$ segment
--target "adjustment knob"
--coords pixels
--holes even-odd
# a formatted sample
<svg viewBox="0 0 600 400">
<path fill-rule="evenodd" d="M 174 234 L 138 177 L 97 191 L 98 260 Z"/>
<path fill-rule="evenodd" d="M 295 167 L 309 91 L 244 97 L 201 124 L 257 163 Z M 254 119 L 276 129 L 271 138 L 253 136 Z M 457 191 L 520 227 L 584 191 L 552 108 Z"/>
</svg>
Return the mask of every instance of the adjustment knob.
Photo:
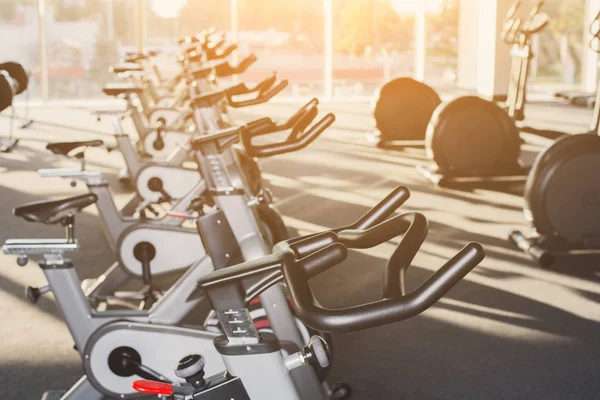
<svg viewBox="0 0 600 400">
<path fill-rule="evenodd" d="M 309 364 L 323 368 L 327 368 L 330 364 L 329 357 L 330 359 L 330 353 L 328 345 L 324 339 L 316 335 L 311 337 L 308 344 L 304 350 L 305 356 Z"/>
<path fill-rule="evenodd" d="M 204 374 L 205 360 L 201 355 L 193 354 L 182 358 L 174 372 L 177 377 L 184 379 L 189 383 L 196 388 L 200 388 L 205 386 Z"/>
<path fill-rule="evenodd" d="M 16 261 L 18 265 L 22 267 L 26 265 L 27 264 L 29 260 L 27 255 L 19 255 Z"/>
<path fill-rule="evenodd" d="M 43 294 L 44 294 L 51 291 L 50 287 L 48 285 L 40 288 L 30 287 L 25 288 L 25 292 L 26 296 L 31 303 L 35 304 Z"/>
</svg>

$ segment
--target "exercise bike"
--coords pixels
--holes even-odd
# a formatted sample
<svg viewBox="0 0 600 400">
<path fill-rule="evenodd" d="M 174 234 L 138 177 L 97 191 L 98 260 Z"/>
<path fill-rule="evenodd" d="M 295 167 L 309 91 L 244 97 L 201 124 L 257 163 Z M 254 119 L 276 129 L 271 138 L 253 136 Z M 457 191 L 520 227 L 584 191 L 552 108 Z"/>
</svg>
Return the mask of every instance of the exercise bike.
<svg viewBox="0 0 600 400">
<path fill-rule="evenodd" d="M 191 352 L 202 352 L 211 365 L 206 370 L 210 373 L 216 373 L 225 367 L 212 342 L 219 334 L 203 328 L 188 328 L 177 325 L 207 296 L 197 291 L 198 281 L 212 271 L 229 268 L 252 255 L 262 253 L 258 242 L 245 231 L 245 240 L 240 241 L 233 237 L 239 235 L 240 226 L 252 220 L 227 222 L 227 204 L 223 204 L 225 210 L 218 209 L 199 218 L 198 225 L 202 239 L 204 257 L 191 268 L 148 310 L 117 309 L 102 311 L 91 307 L 79 284 L 79 279 L 71 261 L 64 257 L 65 253 L 76 251 L 79 246 L 74 234 L 75 212 L 92 204 L 98 199 L 93 193 L 62 200 L 29 204 L 15 209 L 14 214 L 32 222 L 64 225 L 66 230 L 66 239 L 7 240 L 3 248 L 5 253 L 18 255 L 18 265 L 25 265 L 30 257 L 41 258 L 39 264 L 49 282 L 47 287 L 27 291 L 28 297 L 37 299 L 46 292 L 53 292 L 75 343 L 75 348 L 81 355 L 85 376 L 67 392 L 56 397 L 64 400 L 71 399 L 99 400 L 105 397 L 126 399 L 139 397 L 131 386 L 134 379 L 143 378 L 171 382 L 176 380 L 175 374 L 166 367 Z M 262 303 L 273 305 L 265 310 L 273 330 L 288 353 L 298 352 L 308 341 L 308 332 L 293 319 L 278 279 L 270 282 L 270 289 L 259 293 Z M 399 187 L 365 215 L 353 224 L 339 230 L 348 230 L 350 235 L 369 231 L 387 218 L 409 198 L 407 188 Z M 316 374 L 311 368 L 301 368 L 294 372 L 293 379 L 305 399 L 316 399 L 323 389 Z M 243 329 L 230 322 L 221 327 L 226 331 L 238 335 Z M 240 292 L 219 293 L 235 302 Z M 239 196 L 232 194 L 230 201 Z"/>
<path fill-rule="evenodd" d="M 532 233 L 528 236 L 518 230 L 509 234 L 509 240 L 530 256 L 542 266 L 547 267 L 553 264 L 556 253 L 569 253 L 578 250 L 597 253 L 600 249 L 600 184 L 596 175 L 600 168 L 600 89 L 599 87 L 595 104 L 593 122 L 588 133 L 584 134 L 566 136 L 557 140 L 550 146 L 540 153 L 534 163 L 526 183 L 524 196 L 525 200 L 524 212 L 526 219 L 532 226 Z M 600 12 L 591 24 L 590 30 L 592 37 L 590 44 L 591 51 L 600 52 Z"/>
<path fill-rule="evenodd" d="M 179 361 L 174 372 L 179 379 L 173 382 L 139 380 L 134 382 L 134 387 L 139 393 L 164 396 L 173 400 L 196 399 L 260 399 L 264 400 L 287 399 L 296 400 L 307 399 L 302 387 L 296 386 L 291 378 L 298 369 L 311 366 L 317 370 L 328 367 L 332 361 L 325 340 L 314 335 L 307 346 L 296 353 L 283 355 L 277 336 L 259 332 L 248 317 L 247 301 L 278 282 L 285 281 L 289 290 L 293 306 L 301 320 L 311 327 L 325 332 L 346 333 L 382 326 L 405 320 L 419 314 L 433 305 L 484 259 L 483 247 L 476 243 L 470 243 L 413 291 L 408 293 L 404 285 L 406 272 L 427 235 L 428 227 L 427 218 L 416 212 L 393 217 L 363 231 L 342 229 L 293 239 L 277 244 L 272 255 L 216 272 L 202 278 L 198 284 L 199 291 L 206 295 L 224 327 L 223 334 L 214 339 L 214 344 L 226 367 L 225 371 L 211 376 L 205 370 L 210 364 L 202 353 L 190 354 Z M 346 258 L 348 249 L 374 247 L 401 234 L 405 234 L 385 267 L 384 286 L 381 300 L 344 309 L 328 309 L 320 306 L 308 283 L 310 279 L 343 262 Z M 309 399 L 348 399 L 349 386 L 334 386 L 333 391 L 326 391 Z M 410 226 L 406 230 L 405 219 L 411 219 Z"/>
<path fill-rule="evenodd" d="M 291 134 L 284 141 L 262 145 L 253 145 L 253 138 L 275 132 L 289 127 L 275 124 L 270 120 L 266 127 L 262 123 L 263 130 L 254 130 L 243 127 L 235 127 L 215 133 L 198 137 L 194 142 L 194 148 L 205 143 L 219 142 L 223 138 L 229 142 L 219 151 L 228 152 L 228 147 L 240 140 L 245 144 L 235 154 L 221 157 L 227 161 L 224 171 L 211 168 L 200 169 L 207 174 L 203 180 L 199 171 L 163 167 L 159 165 L 147 166 L 148 170 L 158 169 L 159 173 L 149 180 L 148 190 L 153 194 L 161 196 L 157 200 L 172 200 L 166 190 L 188 188 L 190 192 L 182 194 L 162 218 L 147 219 L 145 211 L 153 202 L 143 202 L 138 208 L 142 217 L 129 217 L 121 215 L 112 198 L 107 183 L 100 173 L 85 170 L 45 169 L 39 171 L 40 175 L 48 177 L 58 177 L 83 181 L 98 199 L 97 206 L 105 234 L 117 256 L 117 261 L 99 278 L 86 282 L 86 295 L 95 303 L 115 300 L 115 292 L 130 278 L 142 278 L 144 283 L 143 298 L 147 298 L 151 277 L 182 271 L 200 259 L 203 253 L 201 238 L 193 227 L 181 226 L 185 222 L 194 220 L 197 215 L 202 215 L 206 197 L 214 201 L 214 193 L 208 190 L 207 180 L 224 180 L 223 174 L 231 178 L 231 190 L 248 197 L 248 204 L 235 204 L 229 217 L 233 220 L 241 220 L 249 205 L 257 209 L 259 220 L 265 225 L 271 240 L 280 240 L 286 236 L 286 229 L 281 218 L 272 206 L 272 197 L 263 182 L 259 172 L 249 168 L 257 163 L 248 164 L 245 160 L 271 156 L 300 150 L 312 142 L 334 122 L 334 114 L 329 114 L 319 121 L 310 126 L 318 112 L 314 102 L 310 102 L 306 107 L 301 109 L 296 118 L 292 118 Z M 140 246 L 148 247 L 153 255 L 146 265 L 140 255 Z M 204 155 L 196 151 L 197 164 L 205 164 Z M 179 178 L 179 171 L 184 172 L 184 177 L 190 174 L 191 183 Z M 132 296 L 117 296 L 121 301 L 125 297 L 138 301 L 139 294 Z M 217 158 L 218 153 L 210 157 Z M 213 164 L 218 161 L 207 161 Z"/>
</svg>

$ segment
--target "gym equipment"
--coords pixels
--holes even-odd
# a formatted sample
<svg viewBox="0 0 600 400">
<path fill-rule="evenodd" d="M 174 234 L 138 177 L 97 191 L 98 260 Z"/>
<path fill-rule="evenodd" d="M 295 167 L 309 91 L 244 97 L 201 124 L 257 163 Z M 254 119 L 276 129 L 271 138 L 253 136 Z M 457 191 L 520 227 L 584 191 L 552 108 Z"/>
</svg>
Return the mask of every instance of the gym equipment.
<svg viewBox="0 0 600 400">
<path fill-rule="evenodd" d="M 529 67 L 533 56 L 531 48 L 531 38 L 545 27 L 549 20 L 547 15 L 540 12 L 544 2 L 539 1 L 524 22 L 514 18 L 514 13 L 521 3 L 515 3 L 509 14 L 503 35 L 504 40 L 514 42 L 511 54 L 512 58 L 511 79 L 505 107 L 500 106 L 493 102 L 474 96 L 461 97 L 440 106 L 436 109 L 428 126 L 426 136 L 426 152 L 432 163 L 426 166 L 420 165 L 417 169 L 425 178 L 442 187 L 478 187 L 489 184 L 511 185 L 525 182 L 531 166 L 524 166 L 520 159 L 522 139 L 520 133 L 527 133 L 553 140 L 567 134 L 558 131 L 537 129 L 516 124 L 524 118 L 524 113 Z"/>
<path fill-rule="evenodd" d="M 410 78 L 400 77 L 387 82 L 374 96 L 373 107 L 374 121 L 376 128 L 374 132 L 367 135 L 367 139 L 381 148 L 394 148 L 399 149 L 407 147 L 415 147 L 420 148 L 424 147 L 425 131 L 434 111 L 441 103 L 441 99 L 434 89 L 423 83 Z"/>
<path fill-rule="evenodd" d="M 149 199 L 137 207 L 143 218 L 123 217 L 116 207 L 106 183 L 99 172 L 81 170 L 47 169 L 39 171 L 40 175 L 59 177 L 84 181 L 90 190 L 99 200 L 97 206 L 106 236 L 117 255 L 117 262 L 92 284 L 87 285 L 86 295 L 97 302 L 115 301 L 114 294 L 129 277 L 148 278 L 143 262 L 137 255 L 136 250 L 141 243 L 150 242 L 154 256 L 148 271 L 155 275 L 175 272 L 187 268 L 201 258 L 203 252 L 201 239 L 194 228 L 181 227 L 184 221 L 196 219 L 195 214 L 202 215 L 204 203 L 201 199 L 209 186 L 196 170 L 176 168 L 158 164 L 145 167 L 138 176 L 147 179 L 147 186 L 138 186 L 140 197 Z M 258 220 L 267 225 L 268 237 L 279 238 L 285 234 L 285 228 L 279 216 L 272 208 L 272 196 L 265 188 L 259 173 L 243 167 L 250 165 L 243 158 L 253 159 L 296 151 L 306 147 L 334 122 L 334 114 L 329 114 L 313 125 L 308 127 L 318 113 L 314 101 L 309 103 L 293 117 L 292 134 L 282 142 L 258 146 L 252 144 L 252 138 L 276 131 L 283 128 L 269 120 L 272 125 L 260 125 L 267 131 L 255 131 L 240 126 L 200 137 L 194 141 L 194 147 L 217 145 L 217 153 L 207 161 L 203 153 L 196 151 L 197 164 L 210 164 L 203 172 L 206 180 L 222 183 L 230 176 L 232 186 L 226 186 L 223 190 L 248 197 L 248 203 L 235 203 L 229 209 L 228 219 L 241 223 L 244 231 L 252 228 L 249 222 L 244 222 L 250 203 L 258 207 Z M 170 200 L 178 198 L 163 218 L 148 220 L 143 212 L 153 201 Z M 228 158 L 223 171 L 217 168 L 215 158 L 240 139 L 244 144 L 244 148 Z M 49 145 L 50 149 L 63 154 L 102 141 L 66 143 Z M 119 296 L 121 301 L 132 296 Z M 216 193 L 208 191 L 213 200 Z M 143 293 L 150 287 L 146 284 Z M 137 300 L 138 296 L 134 295 L 132 300 Z M 241 235 L 237 237 L 241 240 L 245 237 Z"/>
<path fill-rule="evenodd" d="M 373 110 L 375 131 L 367 135 L 368 140 L 381 148 L 403 149 L 411 147 L 422 148 L 426 146 L 426 134 L 428 126 L 435 110 L 442 104 L 442 100 L 436 91 L 425 83 L 406 77 L 399 77 L 387 82 L 373 97 Z M 501 36 L 504 42 L 510 45 L 516 44 L 516 31 L 522 22 L 515 18 L 515 14 L 521 3 L 516 1 L 508 12 L 504 22 Z"/>
<path fill-rule="evenodd" d="M 527 180 L 524 194 L 525 202 L 524 212 L 526 219 L 532 226 L 532 234 L 526 235 L 518 230 L 509 234 L 509 240 L 529 255 L 542 266 L 547 267 L 551 266 L 557 253 L 568 253 L 578 250 L 597 253 L 600 249 L 600 186 L 596 174 L 600 169 L 600 101 L 596 100 L 594 111 L 594 118 L 588 133 L 561 137 L 537 156 Z M 596 52 L 600 52 L 600 12 L 591 25 L 592 39 L 589 47 Z M 600 88 L 597 95 L 600 100 Z"/>
<path fill-rule="evenodd" d="M 18 95 L 27 90 L 29 82 L 29 76 L 21 64 L 13 62 L 0 63 L 0 112 L 11 106 L 12 106 L 13 98 Z M 17 145 L 19 140 L 13 137 L 14 108 L 11 120 L 11 125 L 8 137 L 0 137 L 0 152 L 5 153 L 10 153 Z"/>
<path fill-rule="evenodd" d="M 28 297 L 35 301 L 43 294 L 52 291 L 75 342 L 75 347 L 82 357 L 85 376 L 60 398 L 64 400 L 70 399 L 135 398 L 139 397 L 132 388 L 132 381 L 141 378 L 172 382 L 177 378 L 165 365 L 173 365 L 188 353 L 201 351 L 209 365 L 207 373 L 216 373 L 225 367 L 212 343 L 219 335 L 205 329 L 176 326 L 207 296 L 197 292 L 197 282 L 211 271 L 225 269 L 253 256 L 273 259 L 261 250 L 262 245 L 257 236 L 243 231 L 243 240 L 232 240 L 249 221 L 233 221 L 227 217 L 228 201 L 235 201 L 240 195 L 233 194 L 219 204 L 223 207 L 199 218 L 198 223 L 204 256 L 147 310 L 95 310 L 91 308 L 79 284 L 79 279 L 71 261 L 64 257 L 65 253 L 77 250 L 79 246 L 74 234 L 75 213 L 97 201 L 96 194 L 87 194 L 63 200 L 28 204 L 14 210 L 14 214 L 32 222 L 65 225 L 66 239 L 7 240 L 3 248 L 5 253 L 18 255 L 18 265 L 24 266 L 30 257 L 42 258 L 39 263 L 48 281 L 48 287 L 27 289 Z M 269 281 L 269 287 L 254 293 L 253 298 L 260 295 L 263 304 L 273 304 L 265 310 L 274 331 L 289 353 L 297 352 L 308 340 L 292 317 L 277 279 Z M 341 229 L 355 235 L 370 232 L 370 228 L 376 227 L 409 198 L 409 191 L 400 186 L 355 223 Z M 315 393 L 321 393 L 321 386 L 311 368 L 300 368 L 293 373 L 293 379 L 308 400 L 318 398 Z M 228 294 L 219 291 L 213 282 L 210 292 L 237 300 L 239 292 Z M 222 326 L 235 335 L 241 331 L 241 326 L 231 330 L 234 320 Z M 140 254 L 152 259 L 149 249 L 140 248 Z"/>
<path fill-rule="evenodd" d="M 144 121 L 144 117 L 133 102 L 133 97 L 141 95 L 142 89 L 136 86 L 128 85 L 109 85 L 103 89 L 105 94 L 125 99 L 127 103 L 127 113 L 120 112 L 120 117 L 127 115 L 132 119 L 140 140 L 138 153 L 147 160 L 160 161 L 167 161 L 172 164 L 181 163 L 185 160 L 181 152 L 187 153 L 186 147 L 192 137 L 192 133 L 197 132 L 203 122 L 194 117 L 194 111 L 191 107 L 183 113 L 172 109 L 177 120 L 193 121 L 195 129 L 184 131 L 175 131 L 168 128 L 169 124 L 162 118 L 158 118 L 156 123 L 148 126 Z M 278 81 L 274 74 L 251 88 L 242 83 L 222 90 L 224 96 L 222 97 L 230 107 L 239 108 L 264 103 L 270 100 L 287 86 L 287 80 Z M 131 139 L 124 133 L 120 124 L 119 113 L 101 111 L 96 113 L 98 116 L 109 115 L 115 128 L 118 147 L 131 147 L 126 143 Z M 128 150 L 126 160 L 130 176 L 135 176 L 143 161 L 138 161 L 139 157 L 133 157 Z M 199 78 L 194 75 L 190 77 L 194 82 L 198 82 Z M 245 99 L 239 100 L 241 95 Z M 211 107 L 217 105 L 211 103 Z"/>
<path fill-rule="evenodd" d="M 414 212 L 392 217 L 366 230 L 338 230 L 293 239 L 277 244 L 272 255 L 215 272 L 201 279 L 198 286 L 209 300 L 223 327 L 223 334 L 214 339 L 214 345 L 223 360 L 227 371 L 211 376 L 204 370 L 210 365 L 202 353 L 190 354 L 179 362 L 174 372 L 180 380 L 173 382 L 160 382 L 156 380 L 141 380 L 134 382 L 134 388 L 144 394 L 163 395 L 175 400 L 192 399 L 307 399 L 302 387 L 294 386 L 293 374 L 299 369 L 311 366 L 317 369 L 330 366 L 331 356 L 323 339 L 314 335 L 307 346 L 296 353 L 283 356 L 277 336 L 259 333 L 248 316 L 247 300 L 278 282 L 285 281 L 289 290 L 293 306 L 301 320 L 311 327 L 327 332 L 352 332 L 402 321 L 417 315 L 433 305 L 484 259 L 484 253 L 480 244 L 470 243 L 412 292 L 407 293 L 404 283 L 405 273 L 426 237 L 428 229 L 427 219 L 421 214 Z M 343 309 L 326 309 L 319 305 L 310 288 L 308 280 L 343 262 L 347 255 L 347 248 L 371 248 L 402 234 L 405 234 L 385 267 L 383 300 Z M 348 399 L 351 391 L 349 385 L 338 385 L 329 390 L 309 399 Z M 411 219 L 410 226 L 406 230 L 405 219 Z"/>
</svg>

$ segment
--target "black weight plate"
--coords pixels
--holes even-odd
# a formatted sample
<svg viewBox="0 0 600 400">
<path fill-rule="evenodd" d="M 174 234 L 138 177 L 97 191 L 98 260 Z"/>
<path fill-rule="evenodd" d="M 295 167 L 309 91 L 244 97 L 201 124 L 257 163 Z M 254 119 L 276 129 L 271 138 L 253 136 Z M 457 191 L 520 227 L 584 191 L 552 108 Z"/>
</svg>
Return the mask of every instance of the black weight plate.
<svg viewBox="0 0 600 400">
<path fill-rule="evenodd" d="M 520 138 L 515 124 L 505 112 L 494 103 L 474 96 L 467 96 L 458 98 L 437 108 L 428 126 L 426 138 L 426 146 L 428 155 L 439 167 L 441 171 L 452 172 L 456 174 L 473 175 L 490 173 L 503 168 L 516 165 L 520 154 Z"/>
<path fill-rule="evenodd" d="M 397 78 L 385 84 L 378 93 L 374 107 L 374 115 L 376 127 L 381 133 L 381 140 L 385 141 L 398 140 L 424 140 L 426 129 L 432 114 L 441 101 L 435 90 L 423 83 L 410 78 Z"/>
</svg>

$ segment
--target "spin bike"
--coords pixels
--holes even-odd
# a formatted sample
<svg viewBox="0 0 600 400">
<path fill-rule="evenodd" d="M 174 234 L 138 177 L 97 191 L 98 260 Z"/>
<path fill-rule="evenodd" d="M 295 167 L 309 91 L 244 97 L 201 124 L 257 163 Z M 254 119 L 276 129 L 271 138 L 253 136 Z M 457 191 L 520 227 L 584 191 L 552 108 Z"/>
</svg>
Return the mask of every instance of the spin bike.
<svg viewBox="0 0 600 400">
<path fill-rule="evenodd" d="M 215 272 L 202 278 L 198 284 L 198 290 L 207 296 L 223 327 L 223 334 L 214 339 L 214 346 L 225 364 L 225 371 L 212 376 L 204 370 L 210 365 L 202 353 L 190 354 L 179 361 L 174 372 L 179 379 L 174 382 L 151 380 L 134 381 L 134 387 L 139 393 L 163 396 L 173 400 L 196 399 L 274 400 L 279 399 L 301 400 L 306 398 L 303 388 L 294 384 L 293 375 L 300 368 L 311 366 L 317 370 L 329 367 L 331 360 L 326 341 L 314 335 L 308 345 L 296 353 L 286 355 L 281 352 L 281 343 L 275 335 L 259 332 L 253 324 L 246 307 L 247 301 L 278 282 L 286 281 L 293 306 L 302 322 L 322 332 L 347 333 L 387 325 L 414 317 L 432 306 L 484 259 L 484 253 L 480 244 L 470 243 L 413 291 L 408 293 L 404 285 L 406 272 L 427 235 L 428 227 L 427 219 L 421 214 L 414 212 L 393 217 L 365 230 L 350 230 L 342 229 L 293 239 L 277 244 L 272 255 Z M 321 306 L 311 290 L 308 280 L 345 261 L 348 249 L 374 247 L 404 233 L 404 235 L 385 267 L 384 286 L 381 301 L 340 309 L 328 309 Z M 348 386 L 334 386 L 333 391 L 327 391 L 310 399 L 348 399 L 350 391 Z M 411 219 L 410 226 L 406 229 L 406 218 Z"/>
<path fill-rule="evenodd" d="M 163 196 L 168 196 L 166 189 L 186 180 L 178 178 L 180 172 L 192 173 L 192 186 L 189 192 L 183 195 L 161 219 L 154 219 L 127 217 L 122 216 L 115 205 L 106 182 L 100 173 L 82 170 L 47 169 L 39 171 L 40 175 L 60 177 L 84 181 L 91 192 L 99 199 L 96 205 L 108 240 L 117 255 L 117 261 L 92 284 L 87 285 L 86 295 L 91 299 L 102 302 L 114 300 L 114 294 L 130 277 L 143 278 L 145 289 L 152 287 L 149 280 L 152 276 L 180 271 L 187 268 L 202 257 L 201 238 L 193 227 L 180 226 L 186 221 L 193 221 L 195 215 L 202 215 L 204 206 L 203 195 L 213 200 L 214 194 L 207 190 L 207 179 L 221 179 L 222 172 L 216 172 L 209 168 L 200 169 L 206 179 L 201 179 L 199 171 L 163 167 L 159 165 L 151 168 L 160 170 L 149 181 L 148 188 Z M 267 132 L 241 127 L 230 128 L 217 133 L 200 136 L 194 141 L 194 147 L 206 140 L 210 142 L 226 136 L 230 146 L 240 140 L 245 144 L 234 156 L 229 155 L 226 173 L 232 178 L 233 189 L 249 197 L 249 203 L 258 209 L 259 219 L 268 226 L 269 237 L 279 240 L 286 237 L 286 229 L 279 215 L 272 206 L 272 197 L 262 181 L 259 171 L 249 168 L 257 162 L 240 164 L 240 160 L 259 158 L 297 151 L 306 147 L 333 123 L 334 117 L 332 113 L 308 127 L 319 111 L 309 102 L 310 107 L 301 109 L 293 123 L 291 135 L 284 141 L 261 146 L 253 145 L 253 138 L 280 130 L 282 126 L 272 124 Z M 140 257 L 138 248 L 143 245 L 151 248 L 152 260 L 146 264 Z M 196 151 L 197 163 L 203 163 L 204 156 Z M 148 206 L 147 202 L 138 208 L 144 211 Z M 237 204 L 246 210 L 248 205 Z M 231 219 L 239 219 L 234 214 Z"/>
<path fill-rule="evenodd" d="M 47 279 L 49 286 L 33 291 L 28 291 L 28 296 L 39 296 L 47 292 L 53 292 L 83 362 L 84 375 L 68 392 L 55 397 L 64 400 L 99 400 L 105 397 L 119 399 L 140 398 L 131 386 L 134 380 L 141 378 L 174 383 L 178 378 L 169 367 L 191 352 L 201 352 L 209 365 L 205 372 L 215 375 L 226 366 L 213 344 L 220 334 L 201 328 L 188 328 L 179 326 L 180 321 L 205 299 L 218 295 L 231 299 L 230 308 L 237 304 L 241 291 L 219 291 L 215 281 L 206 280 L 206 285 L 212 288 L 205 293 L 198 292 L 198 281 L 213 271 L 226 270 L 246 259 L 250 264 L 259 265 L 263 260 L 276 259 L 268 255 L 264 243 L 257 234 L 259 227 L 249 207 L 247 216 L 237 213 L 237 220 L 228 219 L 229 210 L 235 201 L 245 201 L 239 194 L 231 190 L 226 194 L 217 186 L 212 186 L 216 193 L 215 201 L 220 207 L 198 219 L 198 223 L 204 254 L 201 260 L 191 268 L 148 310 L 120 309 L 101 311 L 91 307 L 79 284 L 79 279 L 71 261 L 63 255 L 78 249 L 79 245 L 74 233 L 75 212 L 92 204 L 98 199 L 91 193 L 62 200 L 29 204 L 15 209 L 14 214 L 31 222 L 63 225 L 66 230 L 66 239 L 8 240 L 3 247 L 4 253 L 17 255 L 20 265 L 25 265 L 28 257 L 40 258 L 39 264 Z M 302 324 L 297 324 L 289 308 L 278 277 L 270 276 L 269 285 L 253 295 L 261 298 L 262 304 L 268 304 L 265 310 L 279 344 L 290 354 L 297 352 L 310 340 Z M 409 193 L 405 187 L 399 187 L 354 224 L 338 229 L 354 236 L 372 233 L 372 228 L 377 227 L 408 199 Z M 322 386 L 316 372 L 310 366 L 293 370 L 291 378 L 305 400 L 322 398 Z M 252 341 L 245 341 L 243 327 L 235 325 L 233 318 L 223 324 L 222 316 L 235 317 L 232 313 L 216 308 L 223 329 L 231 335 L 242 335 L 237 342 L 252 345 Z M 205 140 L 201 146 L 207 152 L 216 143 Z M 151 254 L 150 248 L 140 250 L 140 255 Z M 241 317 L 248 317 L 247 309 Z"/>
</svg>

